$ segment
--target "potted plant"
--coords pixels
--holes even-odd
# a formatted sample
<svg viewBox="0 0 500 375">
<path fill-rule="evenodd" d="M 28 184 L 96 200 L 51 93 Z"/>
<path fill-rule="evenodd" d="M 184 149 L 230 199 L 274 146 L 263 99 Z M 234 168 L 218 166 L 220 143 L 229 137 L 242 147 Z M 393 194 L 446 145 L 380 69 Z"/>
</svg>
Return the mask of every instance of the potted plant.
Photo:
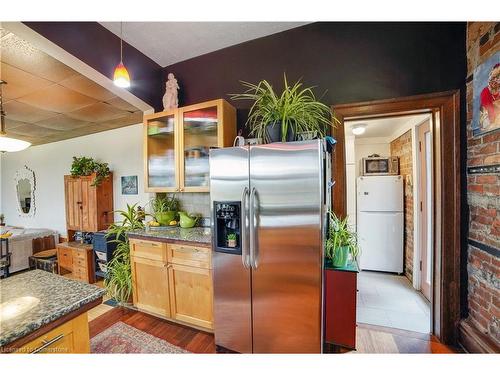
<svg viewBox="0 0 500 375">
<path fill-rule="evenodd" d="M 4 223 L 5 217 L 6 216 L 2 213 L 1 215 L 0 213 L 0 226 L 5 226 L 5 221 Z"/>
<path fill-rule="evenodd" d="M 304 87 L 300 80 L 290 86 L 284 73 L 284 88 L 281 94 L 277 94 L 270 83 L 264 79 L 257 84 L 241 81 L 242 85 L 248 89 L 242 94 L 229 94 L 232 100 L 249 100 L 253 101 L 247 121 L 245 125 L 250 128 L 250 134 L 264 140 L 268 143 L 293 141 L 298 133 L 311 133 L 321 137 L 325 136 L 327 129 L 335 123 L 339 122 L 333 115 L 329 107 L 316 99 L 312 87 Z"/>
<path fill-rule="evenodd" d="M 235 248 L 237 246 L 236 241 L 237 237 L 236 233 L 229 233 L 227 236 L 227 247 L 231 248 Z"/>
<path fill-rule="evenodd" d="M 358 248 L 356 233 L 350 230 L 348 223 L 348 217 L 341 219 L 336 216 L 332 211 L 329 214 L 330 221 L 328 231 L 328 237 L 326 243 L 326 248 L 325 255 L 327 259 L 327 265 L 330 265 L 335 268 L 339 268 L 346 267 L 349 261 L 356 260 L 359 253 L 359 246 Z"/>
<path fill-rule="evenodd" d="M 89 176 L 95 173 L 95 176 L 91 186 L 98 186 L 103 180 L 109 176 L 111 172 L 107 163 L 100 162 L 96 161 L 92 158 L 84 157 L 73 157 L 73 161 L 71 166 L 71 170 L 70 172 L 72 176 Z"/>
<path fill-rule="evenodd" d="M 167 226 L 170 225 L 170 222 L 174 221 L 180 206 L 179 201 L 175 196 L 175 194 L 171 195 L 157 196 L 150 201 L 151 209 L 152 209 L 155 220 L 163 226 Z"/>
<path fill-rule="evenodd" d="M 122 218 L 122 221 L 112 224 L 108 229 L 106 236 L 111 238 L 117 245 L 112 258 L 107 265 L 107 275 L 103 285 L 107 288 L 107 292 L 119 305 L 126 305 L 130 303 L 132 288 L 132 283 L 130 257 L 130 247 L 127 233 L 131 231 L 144 229 L 144 225 L 136 208 L 137 204 L 131 206 L 127 204 L 127 209 L 123 211 L 117 211 Z"/>
</svg>

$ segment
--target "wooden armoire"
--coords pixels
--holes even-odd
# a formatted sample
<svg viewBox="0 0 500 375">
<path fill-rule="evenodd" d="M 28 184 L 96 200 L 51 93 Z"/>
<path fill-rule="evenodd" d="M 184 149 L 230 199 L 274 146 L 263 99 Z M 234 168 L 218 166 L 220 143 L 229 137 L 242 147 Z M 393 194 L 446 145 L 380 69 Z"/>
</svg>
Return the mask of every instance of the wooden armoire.
<svg viewBox="0 0 500 375">
<path fill-rule="evenodd" d="M 68 175 L 64 176 L 65 193 L 66 220 L 68 235 L 68 241 L 72 241 L 76 231 L 91 232 L 95 232 L 106 229 L 113 221 L 113 178 L 112 173 L 97 186 L 92 186 L 96 174 L 91 175 L 75 177 Z"/>
</svg>

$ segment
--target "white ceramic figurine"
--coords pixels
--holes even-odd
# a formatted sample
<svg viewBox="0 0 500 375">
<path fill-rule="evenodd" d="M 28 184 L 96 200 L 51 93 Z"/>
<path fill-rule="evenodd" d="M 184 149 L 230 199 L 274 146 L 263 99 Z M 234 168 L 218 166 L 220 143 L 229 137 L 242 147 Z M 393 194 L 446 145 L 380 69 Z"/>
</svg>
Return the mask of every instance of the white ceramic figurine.
<svg viewBox="0 0 500 375">
<path fill-rule="evenodd" d="M 172 109 L 178 107 L 178 93 L 179 87 L 176 79 L 172 73 L 168 73 L 168 79 L 165 85 L 166 87 L 165 93 L 163 97 L 163 102 L 164 110 Z"/>
</svg>

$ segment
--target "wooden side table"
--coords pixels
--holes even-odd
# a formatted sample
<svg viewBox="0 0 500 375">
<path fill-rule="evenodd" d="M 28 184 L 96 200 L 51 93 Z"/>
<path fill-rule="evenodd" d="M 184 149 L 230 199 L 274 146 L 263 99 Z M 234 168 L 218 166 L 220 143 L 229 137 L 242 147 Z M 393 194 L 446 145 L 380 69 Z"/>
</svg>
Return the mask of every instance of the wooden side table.
<svg viewBox="0 0 500 375">
<path fill-rule="evenodd" d="M 64 270 L 72 272 L 73 278 L 75 279 L 84 281 L 90 283 L 95 283 L 94 258 L 93 248 L 91 244 L 84 244 L 77 242 L 65 242 L 56 245 L 57 249 L 58 268 L 59 274 L 63 274 Z"/>
</svg>

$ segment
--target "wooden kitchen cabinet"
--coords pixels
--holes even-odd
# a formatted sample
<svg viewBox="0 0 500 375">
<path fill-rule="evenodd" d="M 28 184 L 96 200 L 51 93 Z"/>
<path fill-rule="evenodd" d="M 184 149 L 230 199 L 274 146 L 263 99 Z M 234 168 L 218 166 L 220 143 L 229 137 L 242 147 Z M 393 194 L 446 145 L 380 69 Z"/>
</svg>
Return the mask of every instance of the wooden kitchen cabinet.
<svg viewBox="0 0 500 375">
<path fill-rule="evenodd" d="M 130 238 L 132 278 L 133 288 L 133 303 L 137 308 L 171 320 L 209 330 L 213 330 L 213 284 L 211 270 L 211 247 L 174 243 L 170 243 L 134 238 Z"/>
<path fill-rule="evenodd" d="M 131 268 L 133 284 L 133 302 L 136 307 L 167 318 L 171 317 L 170 306 L 168 267 L 166 262 L 131 256 Z"/>
<path fill-rule="evenodd" d="M 211 271 L 210 269 L 199 268 L 174 264 L 169 264 L 169 275 L 170 293 L 172 317 L 177 320 L 209 329 L 213 329 L 213 287 Z"/>
<path fill-rule="evenodd" d="M 209 192 L 209 175 L 208 155 L 210 147 L 225 147 L 232 146 L 236 133 L 236 110 L 223 99 L 219 99 L 144 116 L 144 147 L 145 191 L 150 192 Z"/>
<path fill-rule="evenodd" d="M 65 190 L 66 223 L 68 232 L 68 240 L 71 241 L 75 231 L 91 232 L 95 232 L 106 229 L 113 221 L 113 178 L 111 174 L 97 186 L 92 186 L 95 177 L 95 173 L 89 176 L 82 176 L 76 177 L 69 175 L 64 176 Z"/>
<path fill-rule="evenodd" d="M 17 349 L 14 353 L 23 354 L 27 354 L 31 353 L 36 354 L 52 353 L 57 354 L 83 354 L 90 353 L 90 344 L 87 311 L 76 317 L 40 336 Z"/>
</svg>

